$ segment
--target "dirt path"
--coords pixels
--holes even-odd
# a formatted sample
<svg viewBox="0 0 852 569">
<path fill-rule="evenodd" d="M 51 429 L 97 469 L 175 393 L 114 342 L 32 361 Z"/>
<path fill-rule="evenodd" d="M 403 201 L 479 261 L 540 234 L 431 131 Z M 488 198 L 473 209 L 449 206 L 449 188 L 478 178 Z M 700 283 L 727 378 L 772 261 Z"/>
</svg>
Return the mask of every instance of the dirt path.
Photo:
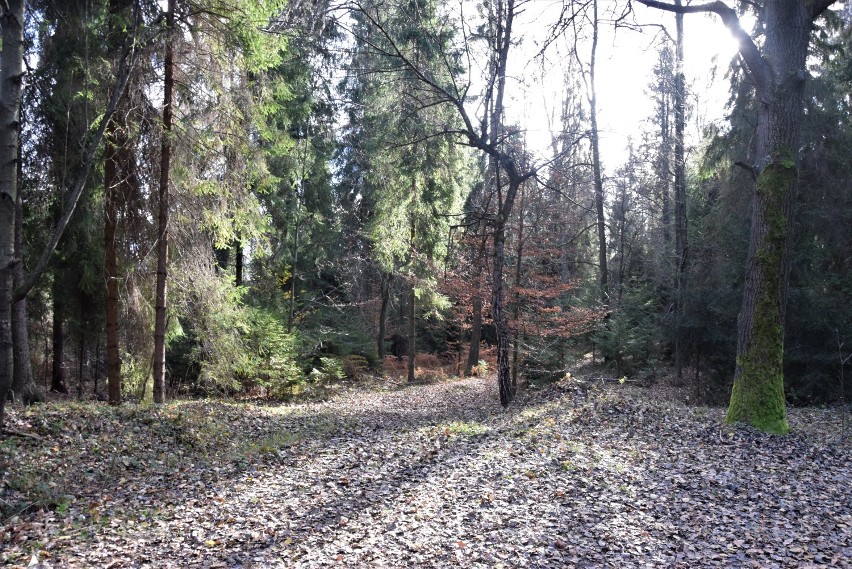
<svg viewBox="0 0 852 569">
<path fill-rule="evenodd" d="M 2 528 L 0 561 L 25 565 L 33 551 L 52 567 L 448 567 L 794 567 L 821 566 L 852 567 L 852 453 L 848 442 L 838 441 L 830 412 L 793 411 L 790 420 L 797 433 L 784 438 L 721 428 L 722 410 L 686 407 L 649 400 L 647 393 L 617 385 L 596 391 L 564 384 L 525 397 L 508 411 L 500 410 L 493 379 L 472 379 L 393 390 L 350 391 L 326 403 L 267 408 L 194 402 L 170 411 L 140 410 L 122 425 L 138 422 L 139 430 L 126 435 L 151 441 L 122 450 L 113 471 L 92 458 L 66 467 L 112 474 L 67 483 L 70 501 L 52 511 L 22 513 Z M 80 429 L 77 445 L 104 444 L 108 422 L 97 429 Z M 37 444 L 23 443 L 17 458 L 37 454 Z M 18 418 L 32 426 L 36 416 Z"/>
</svg>

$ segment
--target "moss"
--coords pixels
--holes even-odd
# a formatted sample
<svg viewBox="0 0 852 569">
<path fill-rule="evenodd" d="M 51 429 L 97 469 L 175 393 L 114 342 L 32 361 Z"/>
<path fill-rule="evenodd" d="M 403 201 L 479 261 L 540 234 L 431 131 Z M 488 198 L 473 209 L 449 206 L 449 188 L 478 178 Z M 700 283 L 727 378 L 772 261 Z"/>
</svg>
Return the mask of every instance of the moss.
<svg viewBox="0 0 852 569">
<path fill-rule="evenodd" d="M 755 253 L 756 268 L 759 275 L 751 337 L 744 351 L 737 359 L 738 375 L 733 387 L 726 422 L 745 422 L 763 431 L 778 434 L 788 433 L 784 392 L 783 361 L 783 331 L 780 315 L 782 300 L 780 295 L 783 275 L 783 258 L 788 232 L 788 222 L 784 210 L 784 200 L 796 175 L 795 164 L 782 161 L 771 164 L 761 173 L 756 189 L 767 232 Z"/>
</svg>

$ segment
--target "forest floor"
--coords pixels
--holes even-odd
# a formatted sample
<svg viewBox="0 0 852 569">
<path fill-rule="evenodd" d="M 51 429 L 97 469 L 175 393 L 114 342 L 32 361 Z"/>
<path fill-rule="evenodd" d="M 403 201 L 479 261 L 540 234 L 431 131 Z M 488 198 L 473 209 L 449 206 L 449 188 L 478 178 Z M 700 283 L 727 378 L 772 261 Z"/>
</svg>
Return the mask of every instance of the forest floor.
<svg viewBox="0 0 852 569">
<path fill-rule="evenodd" d="M 11 410 L 9 426 L 38 438 L 12 436 L 0 442 L 0 505 L 5 513 L 0 526 L 0 563 L 24 567 L 37 559 L 43 567 L 611 567 L 852 567 L 852 439 L 842 430 L 840 409 L 790 409 L 791 436 L 776 437 L 722 425 L 724 409 L 686 406 L 663 390 L 594 380 L 580 370 L 577 376 L 538 390 L 527 389 L 507 411 L 499 408 L 493 376 L 407 386 L 389 382 L 341 389 L 329 401 L 272 406 L 214 401 L 176 402 L 160 408 L 66 403 Z"/>
</svg>

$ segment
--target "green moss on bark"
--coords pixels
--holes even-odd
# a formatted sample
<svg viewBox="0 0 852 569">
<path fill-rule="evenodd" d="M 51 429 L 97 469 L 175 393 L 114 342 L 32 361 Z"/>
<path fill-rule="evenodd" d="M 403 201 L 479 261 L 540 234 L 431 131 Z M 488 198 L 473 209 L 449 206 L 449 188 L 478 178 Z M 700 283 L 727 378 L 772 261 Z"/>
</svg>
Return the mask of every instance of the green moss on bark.
<svg viewBox="0 0 852 569">
<path fill-rule="evenodd" d="M 796 173 L 795 166 L 783 161 L 771 164 L 761 173 L 756 188 L 758 201 L 761 205 L 766 232 L 755 253 L 756 270 L 759 277 L 750 339 L 737 360 L 738 374 L 733 387 L 726 422 L 745 422 L 765 432 L 784 434 L 788 432 L 783 373 L 783 328 L 781 322 L 782 300 L 783 259 L 788 233 L 788 222 L 784 209 L 784 197 L 791 189 Z"/>
</svg>

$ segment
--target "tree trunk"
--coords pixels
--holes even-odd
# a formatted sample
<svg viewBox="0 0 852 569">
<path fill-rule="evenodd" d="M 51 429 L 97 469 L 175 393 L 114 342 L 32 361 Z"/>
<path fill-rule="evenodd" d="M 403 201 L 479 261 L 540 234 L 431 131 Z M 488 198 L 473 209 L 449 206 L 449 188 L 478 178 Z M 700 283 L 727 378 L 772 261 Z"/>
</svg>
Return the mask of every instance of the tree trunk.
<svg viewBox="0 0 852 569">
<path fill-rule="evenodd" d="M 414 263 L 415 259 L 416 221 L 415 215 L 417 191 L 416 181 L 412 181 L 412 194 L 415 200 L 413 204 L 410 219 L 410 258 L 411 267 L 410 284 L 408 310 L 408 382 L 415 382 L 415 377 L 416 335 L 416 297 Z"/>
<path fill-rule="evenodd" d="M 380 289 L 381 298 L 381 302 L 378 327 L 377 346 L 377 352 L 379 361 L 379 365 L 384 366 L 387 312 L 390 298 L 390 275 L 382 271 Z"/>
<path fill-rule="evenodd" d="M 505 316 L 503 312 L 504 304 L 504 295 L 503 276 L 505 257 L 505 223 L 501 214 L 495 222 L 494 234 L 491 312 L 497 335 L 497 354 L 498 380 L 501 405 L 507 407 L 514 397 L 514 392 L 512 388 L 509 357 L 509 339 Z"/>
<path fill-rule="evenodd" d="M 78 400 L 82 400 L 84 393 L 84 379 L 85 359 L 86 350 L 85 349 L 85 336 L 81 331 L 79 338 L 79 342 L 77 366 L 77 375 L 78 383 L 77 396 Z"/>
<path fill-rule="evenodd" d="M 480 358 L 480 351 L 482 324 L 482 313 L 483 301 L 481 297 L 478 293 L 472 300 L 472 311 L 473 309 L 472 319 L 470 345 L 465 371 L 466 376 L 472 375 L 473 368 L 478 365 Z"/>
<path fill-rule="evenodd" d="M 167 293 L 169 197 L 169 185 L 171 150 L 173 86 L 174 80 L 173 49 L 173 36 L 175 0 L 169 0 L 166 17 L 167 35 L 165 43 L 163 113 L 163 129 L 161 147 L 159 190 L 159 229 L 156 296 L 154 347 L 153 398 L 155 403 L 160 404 L 165 403 L 165 348 Z"/>
<path fill-rule="evenodd" d="M 295 313 L 295 296 L 297 292 L 296 284 L 297 276 L 298 253 L 300 233 L 300 221 L 298 217 L 295 225 L 292 255 L 292 266 L 290 280 L 290 293 L 288 313 L 288 332 L 292 331 L 294 325 Z"/>
<path fill-rule="evenodd" d="M 675 164 L 674 179 L 676 269 L 675 276 L 675 360 L 676 382 L 681 385 L 686 342 L 683 337 L 683 313 L 686 282 L 686 268 L 688 249 L 687 234 L 686 185 L 684 147 L 685 115 L 685 83 L 683 65 L 683 13 L 676 13 L 676 40 L 674 109 L 675 121 L 674 160 Z M 676 5 L 680 5 L 683 0 L 676 0 Z"/>
<path fill-rule="evenodd" d="M 598 39 L 598 19 L 597 0 L 593 4 L 593 38 L 589 74 L 590 83 L 589 88 L 589 97 L 591 129 L 592 160 L 595 195 L 595 206 L 597 218 L 599 281 L 599 290 L 601 303 L 606 307 L 609 302 L 606 230 L 606 221 L 604 213 L 604 194 L 603 190 L 596 104 L 596 54 Z"/>
<path fill-rule="evenodd" d="M 244 258 L 243 249 L 243 243 L 238 239 L 235 243 L 235 286 L 239 287 L 243 285 Z"/>
<path fill-rule="evenodd" d="M 20 259 L 15 259 L 14 234 L 18 181 L 17 177 L 18 141 L 23 65 L 23 47 L 24 0 L 7 0 L 0 14 L 2 49 L 0 53 L 0 428 L 4 425 L 6 399 L 13 382 L 14 366 L 12 323 L 13 268 Z"/>
<path fill-rule="evenodd" d="M 416 301 L 415 284 L 412 279 L 409 292 L 408 313 L 408 363 L 407 376 L 408 382 L 415 382 L 416 333 Z"/>
<path fill-rule="evenodd" d="M 12 316 L 14 355 L 14 374 L 12 390 L 17 400 L 26 405 L 44 401 L 44 395 L 36 384 L 32 372 L 31 358 L 29 341 L 27 307 L 26 298 L 24 297 L 14 303 Z M 15 219 L 15 259 L 23 259 L 23 220 L 22 191 L 17 192 Z M 15 288 L 21 285 L 24 279 L 24 272 L 23 261 L 15 264 L 13 271 L 13 279 Z M 17 180 L 22 180 L 22 162 L 20 144 L 18 150 Z"/>
<path fill-rule="evenodd" d="M 104 239 L 106 301 L 106 350 L 108 396 L 110 404 L 117 405 L 121 403 L 121 367 L 119 347 L 118 308 L 117 258 L 116 251 L 117 216 L 117 188 L 119 181 L 116 136 L 117 127 L 112 121 L 107 129 L 105 140 L 105 164 L 104 168 L 105 204 Z"/>
<path fill-rule="evenodd" d="M 482 325 L 483 320 L 482 315 L 483 301 L 481 293 L 482 287 L 482 264 L 484 260 L 487 237 L 483 237 L 481 241 L 479 251 L 474 263 L 475 270 L 474 285 L 476 287 L 472 301 L 472 318 L 470 346 L 465 371 L 465 376 L 470 376 L 474 367 L 479 364 L 480 356 L 480 349 Z"/>
<path fill-rule="evenodd" d="M 52 294 L 53 298 L 52 346 L 52 370 L 50 391 L 67 394 L 64 354 L 64 335 L 63 322 L 65 318 L 65 297 L 64 284 L 61 278 L 62 270 L 54 271 L 54 282 Z"/>
<path fill-rule="evenodd" d="M 742 29 L 735 11 L 721 1 L 689 6 L 674 5 L 656 0 L 637 0 L 642 4 L 677 12 L 715 12 L 739 41 L 739 50 L 755 88 L 757 112 L 756 153 L 753 168 L 757 181 L 753 201 L 752 218 L 742 303 L 738 321 L 737 355 L 733 386 L 726 422 L 744 421 L 763 431 L 782 434 L 787 432 L 783 374 L 783 342 L 793 223 L 793 208 L 798 172 L 797 156 L 807 73 L 806 63 L 812 23 L 834 0 L 787 0 L 764 3 L 764 38 L 762 51 Z"/>
<path fill-rule="evenodd" d="M 738 321 L 737 355 L 733 389 L 726 417 L 727 422 L 745 421 L 766 432 L 787 433 L 783 372 L 783 342 L 789 271 L 794 196 L 798 177 L 797 160 L 811 19 L 805 2 L 766 2 L 765 9 L 765 39 L 762 58 L 763 68 L 749 69 L 757 88 L 758 109 L 755 170 L 759 172 L 753 199 L 752 220 L 742 303 Z"/>
<path fill-rule="evenodd" d="M 511 388 L 513 392 L 517 389 L 517 381 L 519 362 L 520 320 L 520 295 L 516 290 L 514 297 L 512 318 L 514 326 L 511 371 Z M 519 211 L 518 240 L 516 252 L 516 260 L 514 284 L 516 289 L 521 285 L 522 258 L 523 254 L 524 236 L 523 237 L 524 226 L 525 192 L 521 191 L 521 200 L 519 206 Z"/>
<path fill-rule="evenodd" d="M 110 404 L 117 405 L 121 403 L 121 364 L 119 346 L 119 333 L 118 318 L 119 308 L 117 254 L 117 234 L 118 188 L 122 182 L 121 169 L 121 149 L 126 140 L 126 133 L 122 133 L 122 128 L 113 117 L 107 125 L 105 135 L 104 162 L 104 206 L 105 210 L 104 231 L 106 298 L 106 349 L 108 396 Z M 132 4 L 131 0 L 110 0 L 109 13 L 111 30 L 116 31 L 120 24 L 119 18 L 131 8 Z"/>
</svg>

